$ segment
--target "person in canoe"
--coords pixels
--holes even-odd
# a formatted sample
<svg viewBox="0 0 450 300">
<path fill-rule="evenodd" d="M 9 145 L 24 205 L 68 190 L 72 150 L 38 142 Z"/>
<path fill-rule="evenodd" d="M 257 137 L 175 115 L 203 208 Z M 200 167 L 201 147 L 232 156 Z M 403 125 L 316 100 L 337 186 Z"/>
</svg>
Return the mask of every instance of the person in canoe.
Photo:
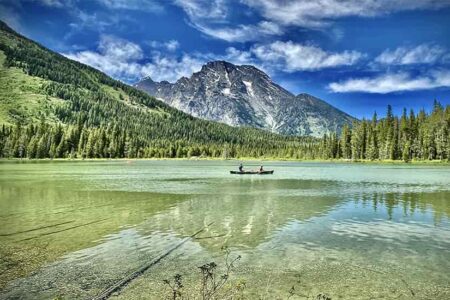
<svg viewBox="0 0 450 300">
<path fill-rule="evenodd" d="M 244 164 L 240 163 L 239 168 L 239 172 L 243 172 L 243 165 Z"/>
<path fill-rule="evenodd" d="M 259 172 L 263 172 L 264 170 L 262 164 L 259 169 Z"/>
</svg>

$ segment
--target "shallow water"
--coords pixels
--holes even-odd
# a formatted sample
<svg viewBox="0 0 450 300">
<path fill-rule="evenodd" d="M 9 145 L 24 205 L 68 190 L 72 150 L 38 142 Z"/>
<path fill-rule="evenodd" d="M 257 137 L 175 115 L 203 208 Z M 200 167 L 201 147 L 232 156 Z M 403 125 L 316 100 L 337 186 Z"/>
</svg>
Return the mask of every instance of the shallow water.
<svg viewBox="0 0 450 300">
<path fill-rule="evenodd" d="M 200 274 L 198 266 L 214 261 L 219 265 L 218 275 L 223 274 L 226 256 L 223 247 L 228 247 L 230 259 L 241 256 L 219 296 L 229 293 L 241 293 L 247 298 L 273 299 L 278 298 L 303 299 L 325 294 L 333 299 L 450 299 L 450 166 L 375 165 L 278 162 L 265 162 L 267 169 L 275 169 L 275 175 L 228 175 L 237 162 L 223 161 L 114 161 L 62 162 L 0 162 L 0 299 L 92 298 L 109 286 L 176 247 L 176 248 L 113 296 L 124 299 L 158 299 L 171 294 L 162 281 L 181 273 L 184 285 L 181 292 L 194 298 L 199 292 Z"/>
</svg>

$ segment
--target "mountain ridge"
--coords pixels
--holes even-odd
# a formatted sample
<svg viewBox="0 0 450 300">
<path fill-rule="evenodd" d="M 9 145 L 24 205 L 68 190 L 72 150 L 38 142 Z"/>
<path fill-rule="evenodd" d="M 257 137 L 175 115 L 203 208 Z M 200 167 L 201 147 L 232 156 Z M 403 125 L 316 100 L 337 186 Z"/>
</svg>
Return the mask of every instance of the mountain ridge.
<svg viewBox="0 0 450 300">
<path fill-rule="evenodd" d="M 319 137 L 326 133 L 339 132 L 345 124 L 350 124 L 357 119 L 334 107 L 323 100 L 306 93 L 295 95 L 285 89 L 273 81 L 268 74 L 252 65 L 235 65 L 227 61 L 220 60 L 207 62 L 199 71 L 194 73 L 189 77 L 181 77 L 174 84 L 166 81 L 156 82 L 148 76 L 134 85 L 134 86 L 150 94 L 172 106 L 196 117 L 221 122 L 233 126 L 248 126 L 268 130 L 275 133 L 290 135 L 310 135 Z"/>
<path fill-rule="evenodd" d="M 164 103 L 139 90 L 112 78 L 96 69 L 65 57 L 17 33 L 0 20 L 0 157 L 57 158 L 136 158 L 151 157 L 164 158 L 200 156 L 211 157 L 284 157 L 293 153 L 313 153 L 312 146 L 318 143 L 315 139 L 283 136 L 252 128 L 236 128 L 223 124 L 195 118 Z"/>
</svg>

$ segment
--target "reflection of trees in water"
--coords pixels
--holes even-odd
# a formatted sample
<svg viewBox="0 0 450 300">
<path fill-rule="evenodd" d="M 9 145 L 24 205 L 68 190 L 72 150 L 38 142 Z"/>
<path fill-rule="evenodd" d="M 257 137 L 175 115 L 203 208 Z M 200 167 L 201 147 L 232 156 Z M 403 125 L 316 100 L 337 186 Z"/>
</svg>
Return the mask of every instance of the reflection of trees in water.
<svg viewBox="0 0 450 300">
<path fill-rule="evenodd" d="M 155 243 L 164 239 L 164 233 L 176 234 L 176 238 L 185 237 L 210 222 L 214 222 L 213 226 L 196 238 L 194 242 L 214 254 L 224 243 L 234 247 L 255 248 L 271 238 L 294 221 L 307 222 L 312 218 L 325 215 L 340 205 L 352 201 L 365 204 L 376 212 L 385 207 L 389 219 L 395 218 L 397 212 L 409 217 L 419 213 L 433 212 L 436 224 L 444 217 L 450 216 L 450 207 L 448 203 L 449 192 L 410 193 L 395 193 L 369 192 L 353 193 L 358 184 L 310 180 L 274 180 L 257 178 L 214 182 L 206 195 L 183 195 L 140 193 L 109 191 L 67 191 L 62 187 L 47 186 L 28 188 L 18 186 L 0 187 L 1 206 L 12 203 L 8 209 L 2 211 L 0 218 L 0 232 L 8 234 L 7 228 L 14 228 L 15 233 L 41 227 L 45 224 L 59 224 L 65 221 L 74 221 L 59 226 L 58 230 L 103 219 L 107 216 L 107 221 L 33 239 L 33 243 L 14 244 L 24 251 L 10 251 L 14 248 L 0 250 L 0 256 L 7 251 L 9 259 L 3 263 L 10 265 L 6 279 L 10 280 L 20 274 L 16 270 L 28 266 L 23 276 L 45 263 L 53 260 L 67 253 L 94 246 L 92 241 L 101 244 L 103 237 L 122 230 L 122 225 L 135 225 L 140 237 L 146 237 L 161 233 L 161 237 L 155 237 Z M 50 233 L 56 229 L 50 227 L 17 235 L 18 240 L 44 233 Z M 14 243 L 16 237 L 0 237 L 0 242 Z M 327 244 L 330 248 L 339 249 L 341 244 Z M 369 191 L 376 191 L 377 184 L 371 184 Z M 372 236 L 367 236 L 367 243 L 373 243 Z M 317 240 L 317 236 L 312 236 L 311 239 Z M 137 244 L 142 240 L 134 239 Z M 346 237 L 340 237 L 340 241 Z"/>
<path fill-rule="evenodd" d="M 424 214 L 431 211 L 433 213 L 435 225 L 436 224 L 440 223 L 444 217 L 450 217 L 450 205 L 448 205 L 448 200 L 450 196 L 450 193 L 445 191 L 441 191 L 437 192 L 417 193 L 363 193 L 359 199 L 364 204 L 372 203 L 373 209 L 376 213 L 382 205 L 386 208 L 388 219 L 392 220 L 394 212 L 397 210 L 401 210 L 403 217 L 411 217 L 418 213 Z"/>
<path fill-rule="evenodd" d="M 182 236 L 188 235 L 193 229 L 201 227 L 210 222 L 215 222 L 208 230 L 196 239 L 205 248 L 218 249 L 224 244 L 232 245 L 238 247 L 255 247 L 275 233 L 283 229 L 285 225 L 292 221 L 307 221 L 312 218 L 326 214 L 338 206 L 350 200 L 356 204 L 360 202 L 377 212 L 382 207 L 386 208 L 387 216 L 391 220 L 395 212 L 402 212 L 404 216 L 410 217 L 419 212 L 423 213 L 431 210 L 434 214 L 435 222 L 439 222 L 444 215 L 450 216 L 450 209 L 446 203 L 447 192 L 411 193 L 354 192 L 358 184 L 343 183 L 332 181 L 306 180 L 267 180 L 260 177 L 216 184 L 214 193 L 193 196 L 188 200 L 181 202 L 173 207 L 148 219 L 139 229 L 143 236 L 157 230 L 163 231 L 170 230 Z M 370 190 L 376 190 L 376 184 L 370 184 Z M 295 194 L 298 196 L 279 196 Z"/>
<path fill-rule="evenodd" d="M 255 247 L 291 221 L 305 221 L 309 219 L 326 213 L 342 202 L 342 198 L 337 196 L 279 196 L 272 191 L 291 189 L 316 190 L 324 187 L 324 183 L 319 181 L 279 180 L 246 180 L 217 187 L 215 194 L 195 196 L 191 199 L 183 202 L 165 213 L 156 215 L 147 221 L 145 225 L 140 227 L 141 234 L 146 234 L 156 230 L 165 230 L 169 228 L 182 236 L 189 234 L 193 229 L 201 227 L 210 222 L 214 222 L 213 226 L 196 239 L 203 247 L 217 249 L 224 244 L 232 245 L 236 247 Z M 247 191 L 242 194 L 241 190 Z"/>
</svg>

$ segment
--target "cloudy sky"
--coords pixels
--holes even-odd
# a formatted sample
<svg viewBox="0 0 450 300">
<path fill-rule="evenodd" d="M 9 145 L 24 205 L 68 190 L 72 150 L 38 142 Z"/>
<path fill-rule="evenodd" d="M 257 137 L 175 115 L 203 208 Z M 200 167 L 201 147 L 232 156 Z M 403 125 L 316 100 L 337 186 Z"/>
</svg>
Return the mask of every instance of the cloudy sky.
<svg viewBox="0 0 450 300">
<path fill-rule="evenodd" d="M 200 69 L 202 64 L 211 60 L 225 60 L 238 64 L 252 64 L 267 72 L 275 81 L 293 93 L 306 92 L 321 98 L 356 117 L 370 117 L 375 110 L 383 116 L 387 104 L 392 104 L 398 113 L 404 107 L 417 109 L 430 108 L 434 99 L 450 105 L 450 0 L 191 0 L 0 0 L 0 18 L 19 32 L 53 50 L 99 69 L 113 77 L 132 84 L 146 75 L 157 81 L 166 80 L 173 82 L 182 76 L 187 76 Z"/>
</svg>

